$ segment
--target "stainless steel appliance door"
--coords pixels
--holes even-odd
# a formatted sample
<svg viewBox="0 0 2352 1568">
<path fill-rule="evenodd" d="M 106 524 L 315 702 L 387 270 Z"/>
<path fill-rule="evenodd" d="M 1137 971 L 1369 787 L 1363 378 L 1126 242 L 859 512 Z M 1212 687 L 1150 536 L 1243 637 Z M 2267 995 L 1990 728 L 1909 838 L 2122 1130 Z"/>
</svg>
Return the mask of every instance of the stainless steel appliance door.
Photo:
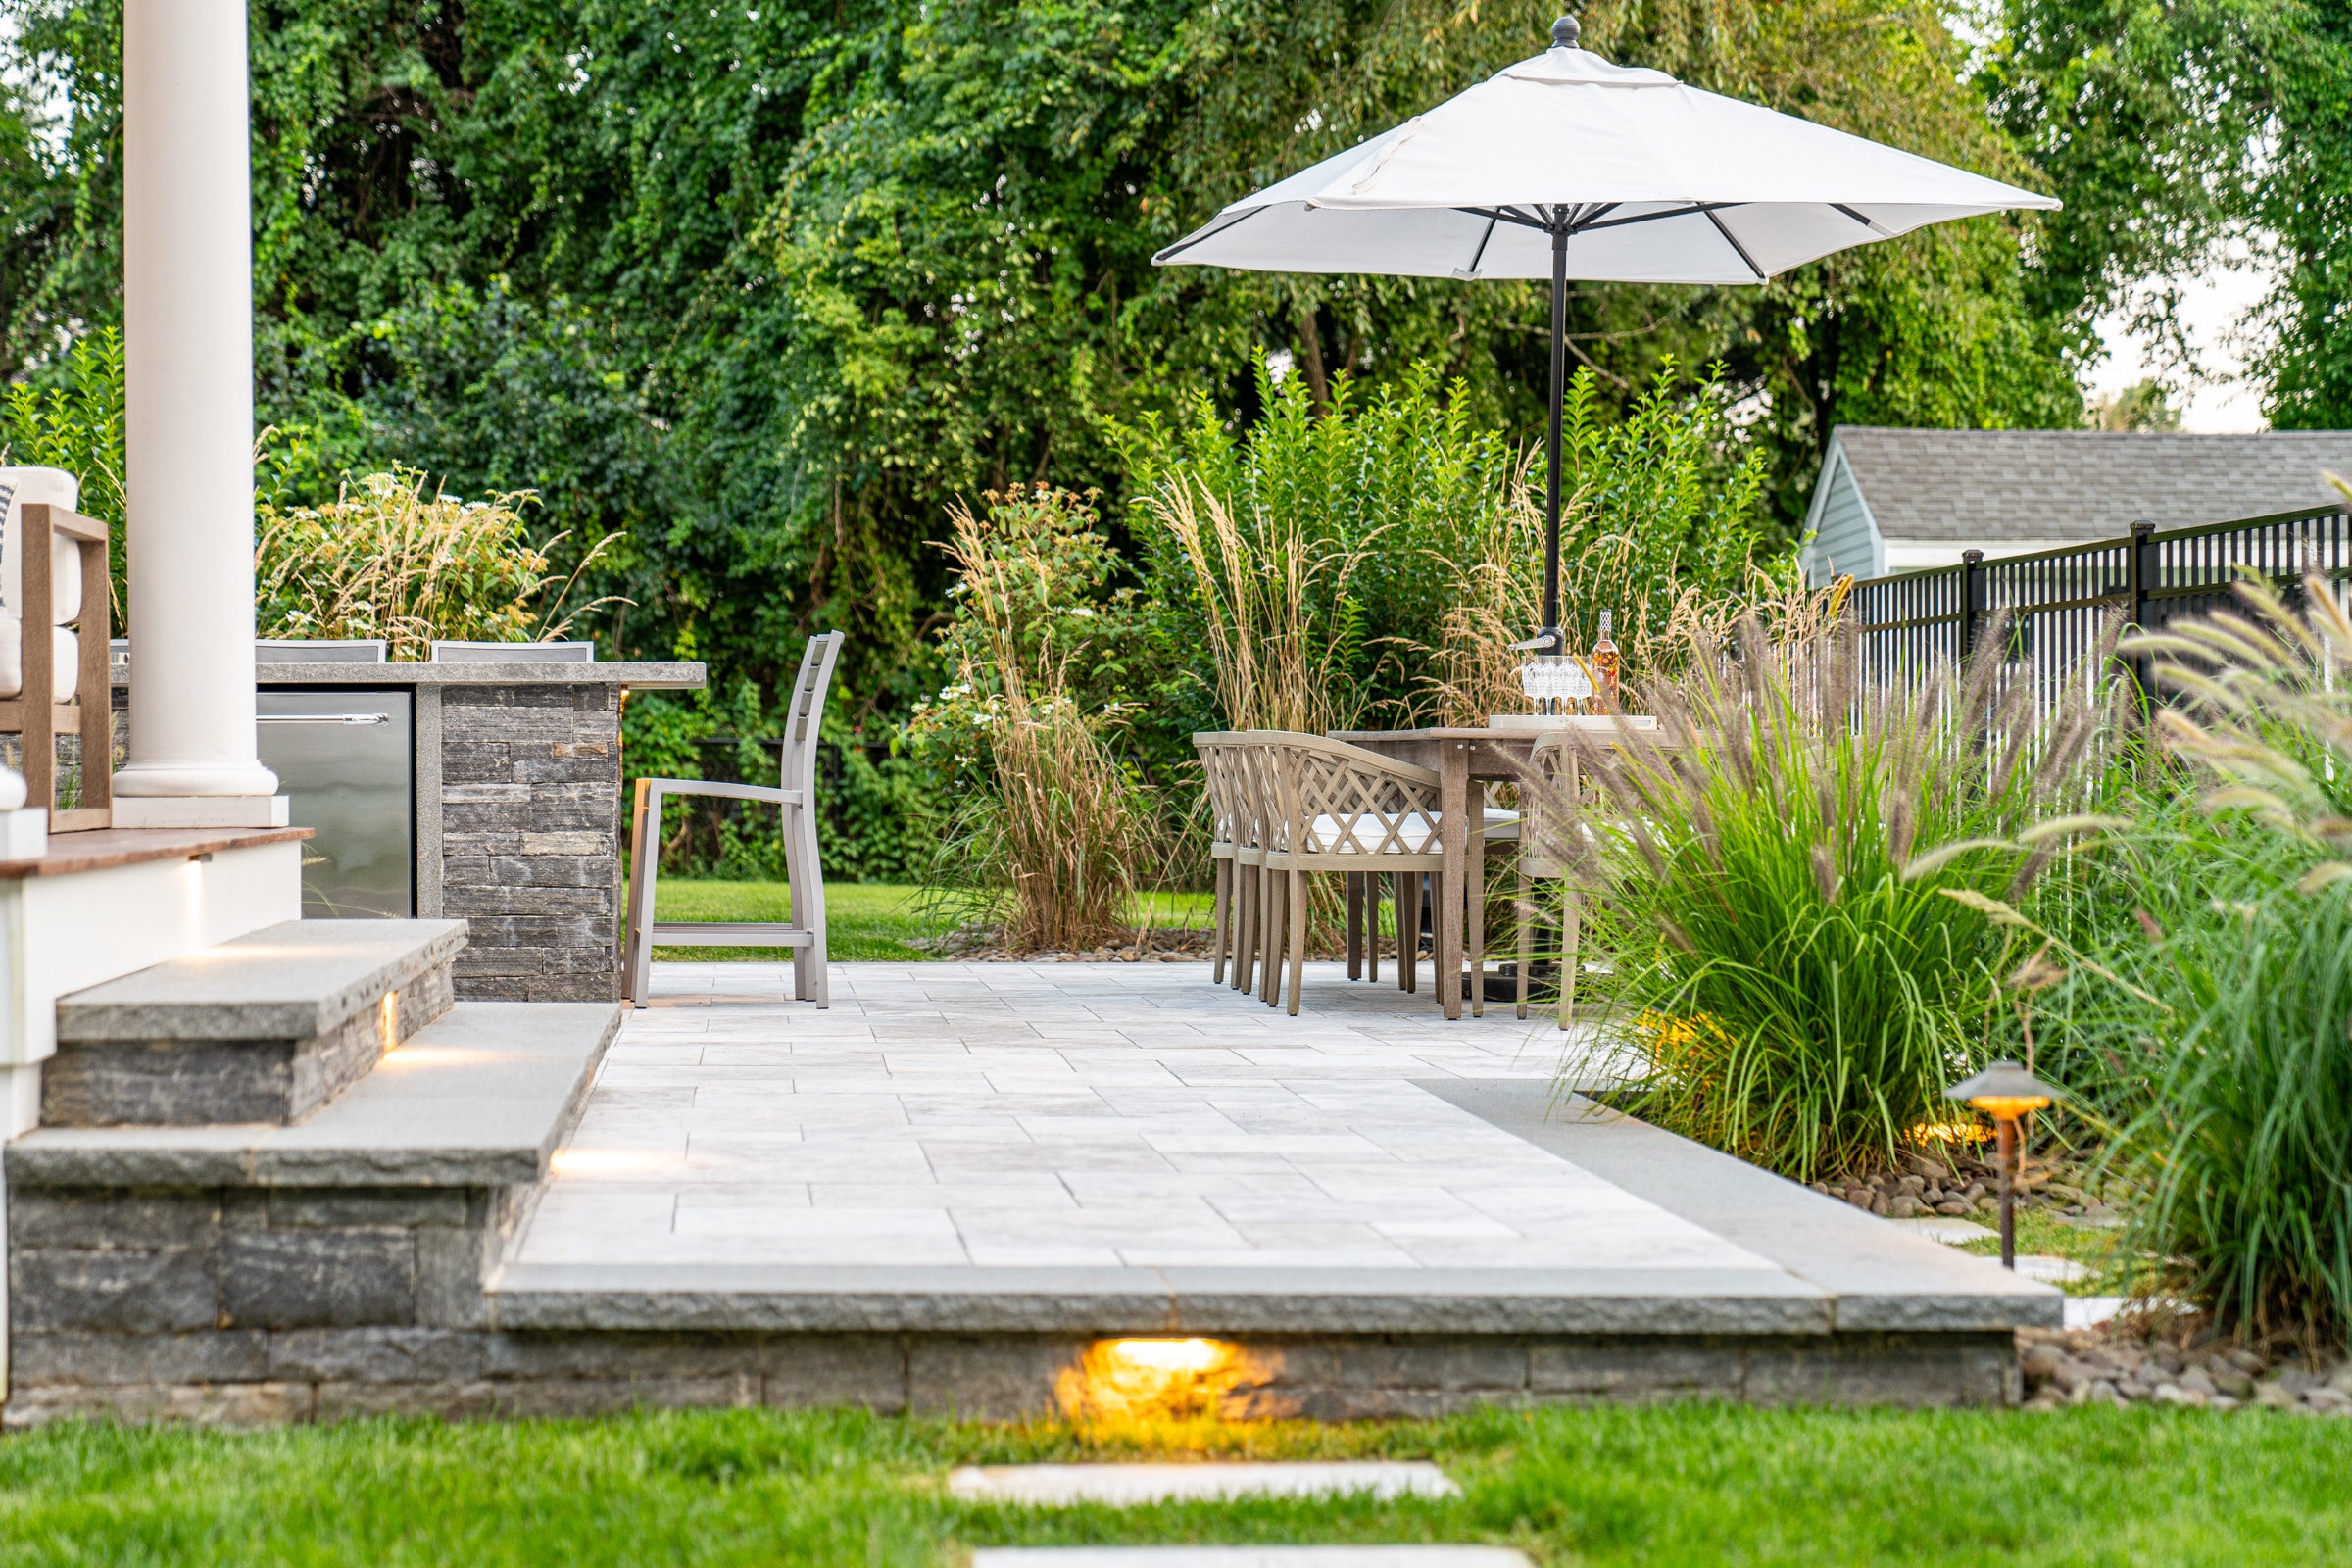
<svg viewBox="0 0 2352 1568">
<path fill-rule="evenodd" d="M 316 836 L 303 846 L 303 913 L 306 918 L 412 917 L 414 910 L 414 828 L 413 696 L 408 691 L 312 689 L 259 691 L 261 760 L 277 774 L 295 825 L 316 828 Z"/>
</svg>

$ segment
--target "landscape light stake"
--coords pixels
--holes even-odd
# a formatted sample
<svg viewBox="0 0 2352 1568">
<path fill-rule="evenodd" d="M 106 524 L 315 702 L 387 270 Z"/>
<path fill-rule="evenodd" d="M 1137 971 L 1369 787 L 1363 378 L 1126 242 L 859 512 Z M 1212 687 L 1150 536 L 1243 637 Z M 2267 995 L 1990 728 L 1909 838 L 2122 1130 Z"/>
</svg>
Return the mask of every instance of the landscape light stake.
<svg viewBox="0 0 2352 1568">
<path fill-rule="evenodd" d="M 2014 1190 L 2019 1158 L 2019 1120 L 2025 1115 L 2052 1104 L 2061 1092 L 2040 1081 L 2018 1062 L 2002 1060 L 1945 1091 L 1946 1099 L 1963 1102 L 1997 1120 L 1999 1183 L 1999 1226 L 2002 1266 L 2015 1271 L 2014 1215 Z"/>
</svg>

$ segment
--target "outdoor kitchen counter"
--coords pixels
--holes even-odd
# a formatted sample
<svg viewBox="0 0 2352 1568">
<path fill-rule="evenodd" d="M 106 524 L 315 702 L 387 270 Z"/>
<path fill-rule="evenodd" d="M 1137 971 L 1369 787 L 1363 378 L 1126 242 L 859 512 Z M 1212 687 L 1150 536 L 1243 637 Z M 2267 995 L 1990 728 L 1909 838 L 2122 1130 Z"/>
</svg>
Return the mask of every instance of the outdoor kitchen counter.
<svg viewBox="0 0 2352 1568">
<path fill-rule="evenodd" d="M 691 691 L 705 685 L 705 666 L 691 662 L 585 662 L 522 657 L 486 662 L 342 662 L 317 660 L 258 662 L 254 671 L 267 712 L 327 714 L 374 706 L 365 692 L 381 692 L 380 706 L 410 731 L 406 779 L 393 779 L 391 850 L 397 855 L 402 792 L 407 798 L 407 900 L 356 912 L 467 920 L 471 935 L 453 971 L 456 995 L 466 1001 L 612 1003 L 618 994 L 622 705 L 630 691 Z M 296 729 L 271 733 L 304 737 L 315 759 L 311 777 L 320 812 L 352 809 L 335 763 L 334 732 Z M 312 855 L 335 853 L 323 832 Z M 302 789 L 289 782 L 301 820 Z"/>
</svg>

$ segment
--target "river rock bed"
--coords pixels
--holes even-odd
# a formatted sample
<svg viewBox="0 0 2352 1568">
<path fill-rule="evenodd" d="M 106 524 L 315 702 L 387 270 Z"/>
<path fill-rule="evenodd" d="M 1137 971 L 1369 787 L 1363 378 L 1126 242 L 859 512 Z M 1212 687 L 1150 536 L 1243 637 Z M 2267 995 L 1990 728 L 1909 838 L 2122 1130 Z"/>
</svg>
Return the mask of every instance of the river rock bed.
<svg viewBox="0 0 2352 1568">
<path fill-rule="evenodd" d="M 2092 1403 L 2168 1405 L 2229 1411 L 2254 1406 L 2314 1416 L 2352 1416 L 2352 1363 L 2330 1358 L 2315 1362 L 2302 1356 L 2269 1357 L 2247 1347 L 2221 1343 L 2177 1345 L 2156 1337 L 2134 1340 L 2131 1318 L 2112 1325 L 2073 1330 L 2020 1330 L 2018 1336 L 2030 1408 L 2046 1409 Z"/>
<path fill-rule="evenodd" d="M 1815 1192 L 1834 1197 L 1881 1217 L 1910 1218 L 1934 1215 L 1974 1218 L 1997 1213 L 1998 1172 L 1990 1162 L 1957 1153 L 1948 1160 L 1912 1155 L 1909 1170 L 1885 1170 L 1866 1176 L 1811 1184 Z M 2034 1162 L 2023 1172 L 2015 1198 L 2020 1209 L 2045 1208 L 2062 1217 L 2099 1223 L 2120 1219 L 2118 1212 L 2087 1186 L 2087 1178 L 2067 1169 Z"/>
</svg>

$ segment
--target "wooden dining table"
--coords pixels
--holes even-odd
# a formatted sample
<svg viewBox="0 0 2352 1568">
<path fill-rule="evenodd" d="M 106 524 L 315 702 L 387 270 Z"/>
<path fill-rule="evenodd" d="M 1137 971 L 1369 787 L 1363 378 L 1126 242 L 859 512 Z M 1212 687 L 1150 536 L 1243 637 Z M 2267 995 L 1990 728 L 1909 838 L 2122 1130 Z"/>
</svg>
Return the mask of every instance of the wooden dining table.
<svg viewBox="0 0 2352 1568">
<path fill-rule="evenodd" d="M 1436 906 L 1436 980 L 1446 1019 L 1458 1019 L 1463 1012 L 1464 916 L 1471 821 L 1484 825 L 1482 798 L 1479 814 L 1472 816 L 1471 782 L 1524 780 L 1536 741 L 1554 726 L 1538 727 L 1431 727 L 1397 730 L 1327 732 L 1327 738 L 1365 748 L 1396 760 L 1435 770 L 1440 777 L 1440 836 L 1443 867 Z M 1558 729 L 1583 728 L 1612 721 L 1586 718 L 1557 725 Z"/>
</svg>

